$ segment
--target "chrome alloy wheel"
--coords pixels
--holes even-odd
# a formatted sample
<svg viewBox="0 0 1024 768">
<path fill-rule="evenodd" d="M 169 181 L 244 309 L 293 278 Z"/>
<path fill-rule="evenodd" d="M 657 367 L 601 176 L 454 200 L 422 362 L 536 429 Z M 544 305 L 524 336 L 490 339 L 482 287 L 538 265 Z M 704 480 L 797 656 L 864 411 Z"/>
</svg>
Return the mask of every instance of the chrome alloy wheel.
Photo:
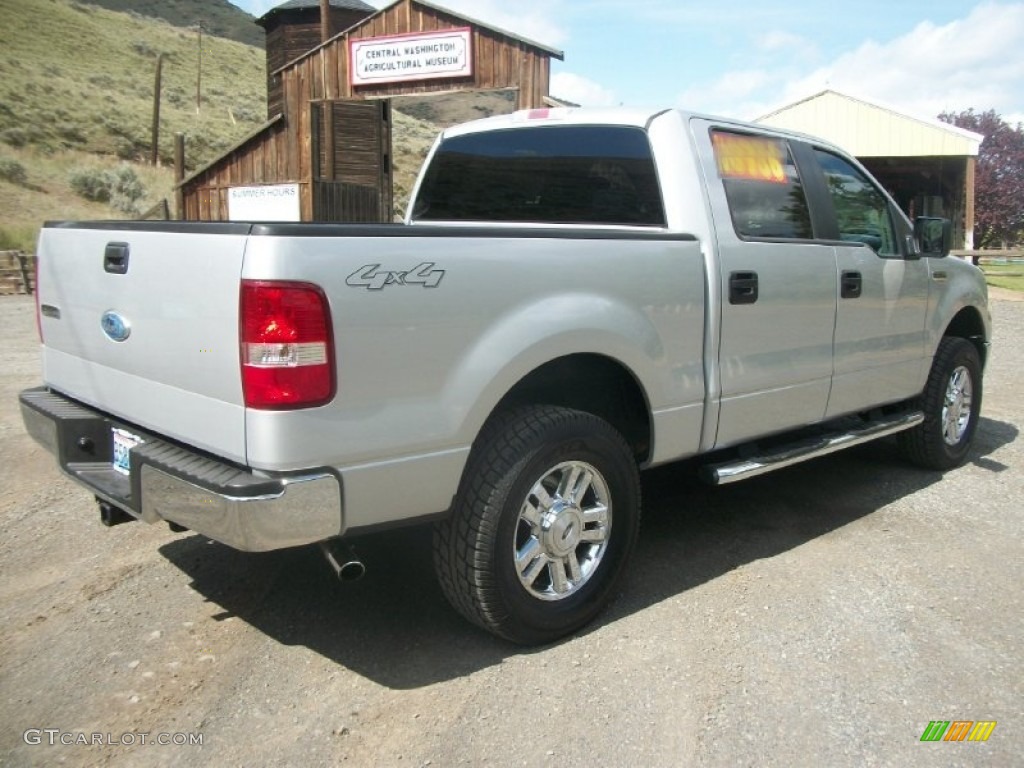
<svg viewBox="0 0 1024 768">
<path fill-rule="evenodd" d="M 612 520 L 611 498 L 606 481 L 592 465 L 578 461 L 560 463 L 546 472 L 531 488 L 520 510 L 514 545 L 514 563 L 520 582 L 531 596 L 548 601 L 561 600 L 575 593 L 586 584 L 596 571 L 607 548 Z"/>
<path fill-rule="evenodd" d="M 968 428 L 970 422 L 973 393 L 973 387 L 970 373 L 966 367 L 960 365 L 952 373 L 948 381 L 941 415 L 943 438 L 946 445 L 955 446 L 960 442 Z"/>
</svg>

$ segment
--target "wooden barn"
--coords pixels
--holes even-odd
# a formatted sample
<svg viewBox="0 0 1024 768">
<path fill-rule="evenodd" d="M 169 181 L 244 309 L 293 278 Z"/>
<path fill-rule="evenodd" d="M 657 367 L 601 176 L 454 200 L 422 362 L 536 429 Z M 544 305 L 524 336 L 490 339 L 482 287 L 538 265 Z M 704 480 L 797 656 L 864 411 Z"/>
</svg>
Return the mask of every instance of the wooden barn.
<svg viewBox="0 0 1024 768">
<path fill-rule="evenodd" d="M 399 0 L 379 11 L 357 0 L 330 0 L 330 17 L 324 25 L 318 0 L 289 0 L 258 20 L 267 32 L 268 121 L 217 159 L 183 179 L 178 185 L 178 217 L 188 220 L 281 220 L 334 222 L 375 222 L 393 219 L 390 97 L 472 90 L 514 90 L 518 109 L 544 107 L 549 96 L 550 58 L 564 59 L 561 52 L 462 16 L 423 0 Z"/>
</svg>

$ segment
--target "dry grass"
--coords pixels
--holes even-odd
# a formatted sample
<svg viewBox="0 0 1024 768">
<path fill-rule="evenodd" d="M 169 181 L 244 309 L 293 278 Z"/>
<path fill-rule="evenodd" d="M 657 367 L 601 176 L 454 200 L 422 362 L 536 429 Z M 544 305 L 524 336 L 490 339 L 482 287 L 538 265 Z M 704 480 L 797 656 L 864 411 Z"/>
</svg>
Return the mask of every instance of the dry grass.
<svg viewBox="0 0 1024 768">
<path fill-rule="evenodd" d="M 203 164 L 266 119 L 263 51 L 222 38 L 204 37 L 202 59 L 202 108 L 196 113 L 197 41 L 196 34 L 156 20 L 61 0 L 20 0 L 6 5 L 0 39 L 0 140 L 9 145 L 33 146 L 46 150 L 75 149 L 142 160 L 150 150 L 154 79 L 157 55 L 163 54 L 160 155 L 169 163 L 173 156 L 173 132 L 186 133 L 189 165 Z"/>
<path fill-rule="evenodd" d="M 173 133 L 186 134 L 186 164 L 189 170 L 211 161 L 265 120 L 266 110 L 264 50 L 218 37 L 203 36 L 201 110 L 196 112 L 197 39 L 195 32 L 131 13 L 118 13 L 71 0 L 19 0 L 5 4 L 0 32 L 0 159 L 18 163 L 26 170 L 24 181 L 0 179 L 0 247 L 32 249 L 40 223 L 50 219 L 123 218 L 125 214 L 107 205 L 88 202 L 70 190 L 68 175 L 78 167 L 113 169 L 126 160 L 142 180 L 147 193 L 138 206 L 141 211 L 172 194 Z M 395 208 L 403 210 L 420 167 L 440 127 L 508 109 L 508 93 L 444 96 L 407 103 L 410 110 L 436 123 L 401 114 L 402 103 L 396 103 L 393 137 Z M 159 156 L 165 167 L 155 169 L 142 162 L 149 157 L 156 55 L 164 54 Z"/>
<path fill-rule="evenodd" d="M 65 150 L 50 153 L 34 148 L 20 149 L 2 148 L 0 157 L 11 158 L 21 163 L 27 170 L 27 181 L 23 185 L 0 181 L 0 249 L 33 250 L 39 227 L 43 221 L 61 219 L 98 219 L 123 218 L 125 214 L 106 204 L 91 202 L 82 198 L 71 190 L 68 179 L 74 169 L 113 169 L 122 163 L 117 158 L 92 154 L 76 150 Z M 171 195 L 173 180 L 171 169 L 132 164 L 147 193 L 139 203 L 140 211 Z"/>
</svg>

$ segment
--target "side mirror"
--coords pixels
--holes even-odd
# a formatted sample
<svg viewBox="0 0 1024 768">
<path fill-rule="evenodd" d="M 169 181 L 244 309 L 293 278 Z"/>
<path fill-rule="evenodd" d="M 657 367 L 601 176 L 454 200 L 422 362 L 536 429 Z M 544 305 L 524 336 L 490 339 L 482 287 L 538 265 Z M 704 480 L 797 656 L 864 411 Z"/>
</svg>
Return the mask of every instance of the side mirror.
<svg viewBox="0 0 1024 768">
<path fill-rule="evenodd" d="M 914 224 L 914 236 L 919 244 L 921 255 L 927 257 L 940 258 L 948 255 L 951 247 L 952 237 L 952 230 L 951 221 L 947 219 L 934 217 L 916 217 Z"/>
</svg>

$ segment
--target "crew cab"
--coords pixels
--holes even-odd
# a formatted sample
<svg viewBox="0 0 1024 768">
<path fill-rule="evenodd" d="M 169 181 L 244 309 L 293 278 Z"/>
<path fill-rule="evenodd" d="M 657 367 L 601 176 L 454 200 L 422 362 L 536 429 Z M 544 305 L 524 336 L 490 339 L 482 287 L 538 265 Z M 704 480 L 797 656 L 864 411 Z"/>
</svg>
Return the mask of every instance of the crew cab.
<svg viewBox="0 0 1024 768">
<path fill-rule="evenodd" d="M 485 629 L 522 644 L 552 641 L 588 623 L 608 601 L 635 545 L 640 517 L 640 470 L 691 459 L 710 483 L 726 484 L 880 437 L 896 434 L 907 458 L 923 467 L 948 471 L 966 460 L 977 426 L 992 325 L 980 270 L 949 255 L 949 221 L 922 218 L 912 223 L 856 159 L 816 137 L 681 111 L 552 109 L 491 118 L 446 129 L 422 168 L 404 223 L 375 225 L 254 222 L 52 222 L 42 230 L 38 251 L 38 302 L 44 384 L 20 394 L 25 427 L 97 499 L 105 522 L 165 521 L 247 552 L 319 544 L 342 578 L 363 568 L 344 544 L 363 533 L 424 521 L 434 523 L 434 561 L 442 588 L 454 608 Z"/>
</svg>

